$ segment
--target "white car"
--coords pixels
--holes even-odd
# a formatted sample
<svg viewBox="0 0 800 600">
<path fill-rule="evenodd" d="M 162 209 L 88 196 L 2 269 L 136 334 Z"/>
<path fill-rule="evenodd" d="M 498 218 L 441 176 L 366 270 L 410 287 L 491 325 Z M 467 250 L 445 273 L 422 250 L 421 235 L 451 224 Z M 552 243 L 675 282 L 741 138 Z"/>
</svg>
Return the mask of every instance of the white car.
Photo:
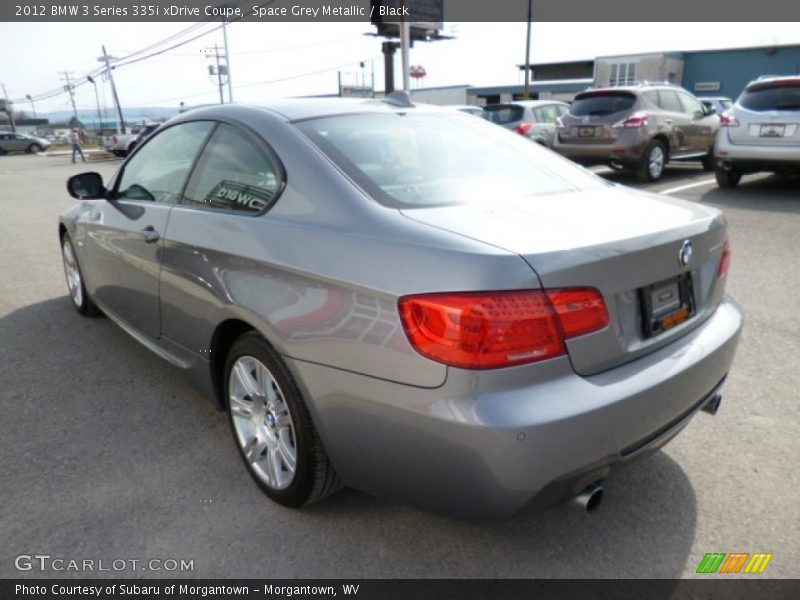
<svg viewBox="0 0 800 600">
<path fill-rule="evenodd" d="M 716 138 L 714 154 L 716 179 L 720 187 L 735 187 L 743 174 L 764 171 L 786 174 L 800 174 L 800 76 L 763 77 L 748 84 L 732 108 L 720 116 L 720 130 Z"/>
</svg>

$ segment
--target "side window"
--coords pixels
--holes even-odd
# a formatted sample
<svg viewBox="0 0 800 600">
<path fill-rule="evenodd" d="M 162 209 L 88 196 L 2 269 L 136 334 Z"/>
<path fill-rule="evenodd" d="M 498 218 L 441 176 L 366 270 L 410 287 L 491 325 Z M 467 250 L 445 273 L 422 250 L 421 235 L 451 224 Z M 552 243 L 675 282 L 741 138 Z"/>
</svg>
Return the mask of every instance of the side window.
<svg viewBox="0 0 800 600">
<path fill-rule="evenodd" d="M 169 204 L 177 202 L 194 160 L 214 125 L 212 121 L 198 121 L 179 124 L 165 129 L 151 138 L 125 165 L 118 182 L 116 198 L 121 199 L 149 201 Z"/>
<path fill-rule="evenodd" d="M 558 104 L 558 108 L 559 116 L 563 117 L 569 113 L 569 106 L 559 105 Z"/>
<path fill-rule="evenodd" d="M 679 113 L 684 112 L 681 104 L 676 93 L 670 90 L 658 90 L 659 100 L 659 106 L 664 110 L 672 112 L 677 112 Z"/>
<path fill-rule="evenodd" d="M 247 213 L 259 213 L 270 206 L 281 184 L 280 171 L 277 165 L 244 133 L 232 126 L 222 124 L 215 132 L 202 154 L 192 175 L 182 203 L 192 205 L 209 207 Z"/>
<path fill-rule="evenodd" d="M 537 122 L 544 123 L 554 123 L 558 115 L 556 109 L 556 105 L 545 105 L 547 106 L 540 107 L 535 110 L 536 118 Z"/>
<path fill-rule="evenodd" d="M 644 91 L 642 94 L 646 100 L 656 106 L 660 106 L 658 95 L 658 92 L 654 90 Z"/>
<path fill-rule="evenodd" d="M 703 106 L 699 101 L 692 97 L 686 94 L 681 93 L 679 96 L 684 108 L 684 112 L 690 115 L 693 115 L 698 112 L 702 114 L 704 113 Z"/>
<path fill-rule="evenodd" d="M 534 110 L 533 108 L 534 121 L 537 123 L 542 123 L 546 122 L 546 117 L 542 108 L 535 108 Z"/>
</svg>

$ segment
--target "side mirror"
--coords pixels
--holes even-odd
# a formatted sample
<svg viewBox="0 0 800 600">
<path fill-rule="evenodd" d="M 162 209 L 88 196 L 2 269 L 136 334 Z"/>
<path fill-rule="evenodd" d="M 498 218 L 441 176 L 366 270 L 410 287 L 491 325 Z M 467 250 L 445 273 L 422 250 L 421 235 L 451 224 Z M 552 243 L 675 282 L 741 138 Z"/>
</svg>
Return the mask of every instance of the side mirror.
<svg viewBox="0 0 800 600">
<path fill-rule="evenodd" d="M 67 190 L 72 197 L 78 199 L 100 199 L 106 197 L 107 191 L 103 184 L 102 176 L 96 172 L 87 172 L 69 177 L 67 184 Z"/>
<path fill-rule="evenodd" d="M 717 109 L 712 106 L 705 106 L 705 114 L 708 116 L 716 114 L 716 110 Z"/>
</svg>

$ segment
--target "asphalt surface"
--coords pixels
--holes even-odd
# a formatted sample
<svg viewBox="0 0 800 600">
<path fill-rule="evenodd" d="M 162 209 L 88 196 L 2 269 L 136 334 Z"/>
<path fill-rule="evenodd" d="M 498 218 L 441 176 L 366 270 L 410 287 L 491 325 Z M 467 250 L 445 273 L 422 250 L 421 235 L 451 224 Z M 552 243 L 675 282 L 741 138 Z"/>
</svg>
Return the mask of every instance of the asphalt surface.
<svg viewBox="0 0 800 600">
<path fill-rule="evenodd" d="M 718 416 L 700 415 L 663 451 L 607 479 L 604 503 L 591 517 L 564 506 L 542 513 L 525 512 L 500 524 L 472 524 L 441 517 L 348 490 L 319 505 L 297 511 L 278 507 L 263 496 L 241 465 L 225 419 L 172 368 L 139 345 L 106 319 L 84 319 L 74 311 L 66 294 L 56 227 L 56 216 L 73 203 L 63 187 L 67 176 L 89 168 L 110 177 L 121 161 L 71 165 L 66 157 L 0 156 L 0 387 L 2 471 L 0 490 L 0 577 L 100 576 L 287 577 L 490 577 L 691 577 L 706 552 L 773 552 L 765 577 L 800 577 L 799 458 L 800 454 L 800 181 L 749 175 L 736 190 L 718 190 L 710 174 L 697 167 L 672 167 L 661 183 L 643 186 L 617 174 L 606 175 L 617 181 L 717 206 L 728 216 L 734 252 L 728 288 L 748 312 L 746 328 Z M 44 554 L 67 560 L 163 559 L 194 560 L 193 572 L 134 571 L 129 564 L 121 572 L 18 571 L 13 563 L 19 554 Z"/>
</svg>

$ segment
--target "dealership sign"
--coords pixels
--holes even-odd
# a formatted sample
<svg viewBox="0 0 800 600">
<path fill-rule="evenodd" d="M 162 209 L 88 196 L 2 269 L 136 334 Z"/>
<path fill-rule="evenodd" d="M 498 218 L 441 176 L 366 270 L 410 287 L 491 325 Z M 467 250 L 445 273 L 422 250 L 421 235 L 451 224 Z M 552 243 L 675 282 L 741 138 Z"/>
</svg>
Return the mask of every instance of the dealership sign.
<svg viewBox="0 0 800 600">
<path fill-rule="evenodd" d="M 718 80 L 713 82 L 698 82 L 694 84 L 694 91 L 701 92 L 706 92 L 719 91 L 721 88 L 721 84 Z"/>
</svg>

